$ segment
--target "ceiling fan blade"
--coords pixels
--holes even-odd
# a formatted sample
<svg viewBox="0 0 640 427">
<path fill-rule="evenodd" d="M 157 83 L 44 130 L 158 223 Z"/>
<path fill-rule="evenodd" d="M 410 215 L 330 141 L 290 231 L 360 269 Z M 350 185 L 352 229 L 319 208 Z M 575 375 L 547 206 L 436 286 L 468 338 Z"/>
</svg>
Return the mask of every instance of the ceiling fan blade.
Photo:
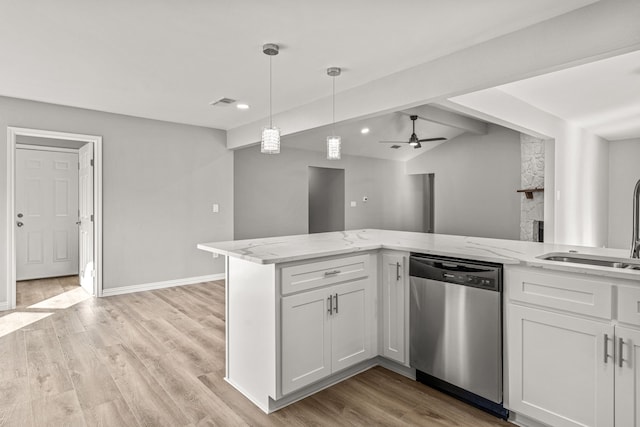
<svg viewBox="0 0 640 427">
<path fill-rule="evenodd" d="M 377 141 L 380 143 L 391 143 L 395 144 L 402 143 L 408 143 L 408 141 Z"/>
<path fill-rule="evenodd" d="M 430 138 L 420 139 L 419 142 L 423 142 L 440 141 L 447 140 L 447 138 L 441 137 L 437 137 L 435 138 Z"/>
</svg>

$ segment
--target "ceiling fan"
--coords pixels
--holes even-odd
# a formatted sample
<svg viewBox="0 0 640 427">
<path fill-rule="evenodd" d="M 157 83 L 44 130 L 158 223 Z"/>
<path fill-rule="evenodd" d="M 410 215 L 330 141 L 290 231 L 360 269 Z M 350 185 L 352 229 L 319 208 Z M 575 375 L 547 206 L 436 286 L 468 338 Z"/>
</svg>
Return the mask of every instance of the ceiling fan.
<svg viewBox="0 0 640 427">
<path fill-rule="evenodd" d="M 408 141 L 378 141 L 381 143 L 391 143 L 395 144 L 402 143 L 407 143 L 415 149 L 422 148 L 421 142 L 442 141 L 448 139 L 443 137 L 429 138 L 419 139 L 415 132 L 415 123 L 418 118 L 418 115 L 411 115 L 410 118 L 412 120 L 413 130 L 411 135 Z"/>
</svg>

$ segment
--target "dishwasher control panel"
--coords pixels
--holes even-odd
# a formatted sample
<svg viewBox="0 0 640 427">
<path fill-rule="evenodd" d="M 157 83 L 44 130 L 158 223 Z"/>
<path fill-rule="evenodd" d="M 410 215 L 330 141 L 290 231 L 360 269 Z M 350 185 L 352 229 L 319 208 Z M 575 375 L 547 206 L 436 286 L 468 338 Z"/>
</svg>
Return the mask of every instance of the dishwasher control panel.
<svg viewBox="0 0 640 427">
<path fill-rule="evenodd" d="M 466 283 L 470 285 L 477 285 L 482 286 L 493 287 L 495 284 L 495 279 L 491 278 L 487 278 L 470 275 L 469 274 L 466 278 Z"/>
<path fill-rule="evenodd" d="M 470 260 L 463 260 L 441 257 L 426 257 L 412 254 L 410 261 L 410 276 L 419 277 L 449 283 L 479 288 L 496 291 L 501 291 L 502 285 L 502 266 L 488 263 L 477 263 Z"/>
</svg>

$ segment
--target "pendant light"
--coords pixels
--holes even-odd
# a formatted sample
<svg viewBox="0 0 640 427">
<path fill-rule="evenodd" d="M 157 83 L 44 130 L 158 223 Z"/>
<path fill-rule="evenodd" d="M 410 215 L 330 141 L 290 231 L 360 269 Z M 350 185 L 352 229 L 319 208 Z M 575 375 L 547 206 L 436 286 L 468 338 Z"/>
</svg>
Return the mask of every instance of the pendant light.
<svg viewBox="0 0 640 427">
<path fill-rule="evenodd" d="M 280 132 L 279 128 L 273 126 L 272 119 L 272 57 L 279 53 L 279 47 L 277 44 L 269 43 L 263 45 L 263 53 L 269 56 L 269 126 L 263 128 L 261 142 L 261 152 L 267 154 L 276 154 L 280 153 Z"/>
<path fill-rule="evenodd" d="M 332 99 L 332 136 L 327 136 L 327 160 L 341 160 L 341 137 L 336 135 L 335 134 L 335 78 L 341 74 L 341 68 L 337 67 L 331 67 L 327 69 L 327 73 L 332 79 L 333 84 Z"/>
</svg>

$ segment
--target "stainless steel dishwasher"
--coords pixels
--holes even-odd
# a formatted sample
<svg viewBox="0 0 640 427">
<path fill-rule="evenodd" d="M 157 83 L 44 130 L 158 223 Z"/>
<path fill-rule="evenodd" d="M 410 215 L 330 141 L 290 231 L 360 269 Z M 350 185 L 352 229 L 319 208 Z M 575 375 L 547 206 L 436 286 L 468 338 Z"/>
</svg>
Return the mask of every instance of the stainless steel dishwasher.
<svg viewBox="0 0 640 427">
<path fill-rule="evenodd" d="M 410 365 L 415 368 L 417 380 L 453 395 L 493 414 L 506 419 L 509 412 L 502 406 L 502 265 L 450 258 L 412 254 L 410 260 Z"/>
</svg>

